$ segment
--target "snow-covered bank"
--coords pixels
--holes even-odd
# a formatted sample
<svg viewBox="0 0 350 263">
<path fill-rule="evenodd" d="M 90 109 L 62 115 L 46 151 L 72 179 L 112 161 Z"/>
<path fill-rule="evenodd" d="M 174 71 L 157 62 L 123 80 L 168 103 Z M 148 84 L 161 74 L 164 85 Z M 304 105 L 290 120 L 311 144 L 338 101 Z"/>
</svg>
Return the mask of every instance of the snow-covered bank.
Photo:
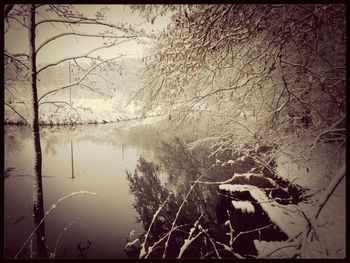
<svg viewBox="0 0 350 263">
<path fill-rule="evenodd" d="M 82 124 L 97 124 L 133 120 L 138 119 L 144 122 L 138 115 L 133 104 L 125 106 L 121 101 L 111 98 L 113 99 L 77 99 L 73 100 L 71 105 L 67 102 L 64 101 L 60 102 L 43 104 L 40 108 L 39 123 L 45 125 L 59 125 Z M 8 108 L 5 108 L 5 123 L 10 124 L 25 124 L 24 120 L 12 110 Z M 17 105 L 17 110 L 23 114 L 22 116 L 30 122 L 30 116 L 29 114 L 30 110 L 27 111 L 24 105 Z M 149 122 L 148 115 L 144 118 Z M 157 115 L 152 116 L 151 117 L 156 117 Z"/>
<path fill-rule="evenodd" d="M 292 204 L 281 203 L 277 197 L 265 189 L 277 188 L 275 183 L 268 188 L 259 186 L 253 182 L 251 173 L 241 174 L 236 174 L 231 182 L 219 185 L 219 190 L 237 199 L 247 195 L 242 192 L 248 193 L 255 201 L 242 200 L 249 203 L 239 203 L 240 201 L 232 201 L 233 208 L 237 211 L 249 211 L 254 213 L 254 209 L 249 208 L 252 204 L 260 206 L 271 222 L 288 235 L 289 239 L 285 241 L 266 241 L 259 239 L 253 240 L 258 253 L 257 257 L 288 258 L 292 257 L 313 258 L 345 258 L 345 236 L 346 219 L 345 206 L 346 202 L 345 185 L 345 170 L 343 161 L 345 157 L 344 149 L 331 144 L 324 144 L 311 151 L 304 152 L 297 162 L 284 153 L 277 154 L 276 163 L 276 178 L 282 178 L 288 182 L 288 187 L 281 188 L 287 190 L 291 184 L 296 184 L 304 190 L 302 200 Z M 298 154 L 298 146 L 294 145 L 294 156 Z M 229 164 L 236 163 L 232 160 Z M 235 221 L 235 216 L 231 220 Z"/>
</svg>

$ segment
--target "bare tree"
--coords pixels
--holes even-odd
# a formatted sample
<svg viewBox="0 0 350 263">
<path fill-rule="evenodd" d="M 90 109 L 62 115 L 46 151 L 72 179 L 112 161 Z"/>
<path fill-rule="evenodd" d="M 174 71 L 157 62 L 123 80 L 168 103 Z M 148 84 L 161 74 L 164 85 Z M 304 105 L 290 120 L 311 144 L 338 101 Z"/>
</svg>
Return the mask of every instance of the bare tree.
<svg viewBox="0 0 350 263">
<path fill-rule="evenodd" d="M 54 46 L 56 41 L 68 37 L 73 36 L 83 39 L 97 38 L 103 40 L 103 46 L 93 48 L 85 53 L 62 58 L 54 62 L 42 65 L 36 64 L 37 69 L 34 77 L 38 80 L 45 79 L 45 72 L 59 66 L 73 65 L 79 72 L 78 78 L 68 81 L 68 76 L 66 83 L 62 83 L 48 89 L 47 85 L 37 82 L 38 90 L 37 94 L 38 98 L 38 107 L 51 105 L 58 109 L 65 108 L 73 110 L 73 114 L 78 114 L 71 104 L 61 99 L 56 99 L 54 95 L 74 87 L 78 87 L 83 88 L 100 95 L 110 97 L 115 94 L 112 83 L 106 77 L 106 72 L 119 71 L 121 66 L 115 63 L 117 60 L 124 56 L 124 54 L 118 54 L 112 58 L 104 59 L 100 57 L 98 52 L 114 47 L 129 40 L 142 41 L 142 37 L 146 36 L 145 32 L 124 24 L 113 24 L 105 21 L 105 9 L 98 10 L 95 17 L 88 17 L 80 12 L 70 5 L 35 5 L 36 20 L 35 24 L 32 28 L 33 32 L 40 32 L 41 28 L 48 24 L 53 26 L 62 28 L 63 32 L 57 33 L 48 37 L 40 43 L 36 43 L 36 47 L 32 54 L 35 58 L 45 49 L 50 49 L 52 45 Z M 27 54 L 12 54 L 7 50 L 5 50 L 5 61 L 7 66 L 7 70 L 5 76 L 8 84 L 5 90 L 12 91 L 11 87 L 16 87 L 10 81 L 10 76 L 13 75 L 13 71 L 27 72 L 31 57 Z M 5 25 L 6 31 L 11 27 L 15 26 L 23 27 L 29 31 L 28 21 L 29 13 L 29 5 L 15 5 L 7 15 Z M 93 33 L 89 32 L 85 32 L 80 28 L 85 25 L 98 27 L 99 32 Z M 22 119 L 32 118 L 25 115 L 21 109 L 17 109 L 13 104 L 7 103 L 8 106 L 20 113 Z M 105 81 L 104 89 L 99 88 L 95 85 L 99 81 Z M 22 80 L 25 84 L 29 85 L 29 78 Z M 18 85 L 18 79 L 12 77 L 16 82 Z"/>
<path fill-rule="evenodd" d="M 31 105 L 25 105 L 33 112 L 26 115 L 32 118 L 31 122 L 34 135 L 35 155 L 35 169 L 33 202 L 34 220 L 36 228 L 37 253 L 38 257 L 46 258 L 47 254 L 45 242 L 45 224 L 41 222 L 44 217 L 42 177 L 42 154 L 40 138 L 39 115 L 39 107 L 46 104 L 52 104 L 58 107 L 59 103 L 72 107 L 72 105 L 64 101 L 46 100 L 50 95 L 77 85 L 81 85 L 97 93 L 94 87 L 90 87 L 89 76 L 94 74 L 98 76 L 97 68 L 102 70 L 107 66 L 112 67 L 112 62 L 123 56 L 121 55 L 107 59 L 103 59 L 94 54 L 94 52 L 111 47 L 118 44 L 127 39 L 135 39 L 141 37 L 141 32 L 128 27 L 104 22 L 104 11 L 101 10 L 96 13 L 96 17 L 90 18 L 79 12 L 72 5 L 57 5 L 31 4 L 29 5 L 5 6 L 5 32 L 15 24 L 25 28 L 28 33 L 28 41 L 29 49 L 28 53 L 22 54 L 12 54 L 7 50 L 5 50 L 5 58 L 6 74 L 5 78 L 6 82 L 5 90 L 12 94 L 12 97 L 18 101 L 22 99 L 17 97 L 17 87 L 20 75 L 22 81 L 24 81 L 31 90 Z M 41 51 L 56 40 L 67 36 L 71 36 L 107 39 L 103 46 L 91 50 L 85 54 L 60 59 L 59 61 L 41 66 L 37 63 L 37 56 Z M 40 92 L 39 88 L 40 74 L 50 68 L 61 64 L 67 61 L 72 61 L 79 65 L 78 60 L 82 58 L 91 62 L 89 68 L 82 68 L 82 75 L 76 80 L 59 86 L 49 91 Z M 61 24 L 67 27 L 67 31 L 47 38 L 42 42 L 38 44 L 37 35 L 43 24 Z M 86 33 L 78 31 L 74 26 L 80 25 L 95 25 L 100 26 L 106 30 L 99 33 Z M 27 122 L 27 119 L 14 108 L 10 103 L 6 103 L 6 105 L 17 113 L 22 118 Z"/>
</svg>

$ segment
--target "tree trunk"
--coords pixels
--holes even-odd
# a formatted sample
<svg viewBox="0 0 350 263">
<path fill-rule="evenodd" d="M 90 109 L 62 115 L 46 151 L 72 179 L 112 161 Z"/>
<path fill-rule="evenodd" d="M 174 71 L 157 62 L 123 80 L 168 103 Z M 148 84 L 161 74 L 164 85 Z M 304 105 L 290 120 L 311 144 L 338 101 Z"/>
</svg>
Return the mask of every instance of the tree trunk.
<svg viewBox="0 0 350 263">
<path fill-rule="evenodd" d="M 29 56 L 31 60 L 31 81 L 33 104 L 34 117 L 33 122 L 34 143 L 35 147 L 35 173 L 33 185 L 33 212 L 35 227 L 39 225 L 44 216 L 43 194 L 42 181 L 42 155 L 40 139 L 39 118 L 38 96 L 37 91 L 37 81 L 36 58 L 36 47 L 35 43 L 36 35 L 35 16 L 36 10 L 34 4 L 32 4 L 30 12 L 29 29 L 29 37 L 30 41 L 29 48 Z M 41 258 L 47 258 L 46 244 L 45 239 L 45 221 L 39 227 L 36 232 L 36 242 L 37 256 Z"/>
</svg>

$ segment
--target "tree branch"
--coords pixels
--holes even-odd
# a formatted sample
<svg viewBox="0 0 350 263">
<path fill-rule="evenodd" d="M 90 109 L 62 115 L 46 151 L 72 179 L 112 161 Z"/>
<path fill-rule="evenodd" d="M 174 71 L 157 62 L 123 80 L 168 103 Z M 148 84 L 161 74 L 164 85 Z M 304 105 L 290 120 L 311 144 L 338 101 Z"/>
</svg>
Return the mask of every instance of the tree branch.
<svg viewBox="0 0 350 263">
<path fill-rule="evenodd" d="M 168 246 L 169 241 L 174 228 L 178 217 L 184 205 L 187 201 L 188 197 L 192 191 L 195 186 L 196 186 L 197 182 L 192 185 L 184 199 L 179 208 L 177 212 L 174 220 L 173 220 L 171 229 L 170 229 L 168 237 L 166 241 L 162 258 L 164 259 L 166 256 L 166 254 Z M 199 179 L 203 176 L 201 175 L 197 180 L 201 180 Z"/>
<path fill-rule="evenodd" d="M 69 19 L 75 19 L 77 20 L 73 20 L 53 19 L 48 19 L 40 21 L 37 24 L 36 22 L 36 26 L 46 23 L 60 23 L 69 24 L 88 25 L 99 25 L 103 26 L 117 29 L 122 31 L 131 30 L 128 28 L 124 28 L 120 26 L 114 25 L 116 24 L 106 23 L 93 18 L 88 18 L 80 16 L 70 16 Z"/>
<path fill-rule="evenodd" d="M 342 122 L 345 117 L 345 115 L 343 115 L 340 119 L 335 122 L 329 129 L 323 131 L 319 134 L 318 134 L 313 142 L 310 146 L 309 151 L 310 151 L 315 148 L 316 144 L 318 143 L 321 138 L 321 136 L 336 130 L 333 129 L 338 125 L 338 124 Z"/>
<path fill-rule="evenodd" d="M 82 119 L 80 115 L 76 109 L 69 103 L 65 101 L 45 101 L 47 102 L 43 102 L 37 105 L 40 106 L 46 104 L 51 104 L 57 107 L 58 108 L 62 108 L 63 107 L 59 107 L 58 105 L 55 104 L 59 104 L 58 103 L 67 105 L 71 108 L 73 109 L 80 119 L 81 121 Z M 55 111 L 57 112 L 58 109 Z"/>
<path fill-rule="evenodd" d="M 44 94 L 39 98 L 38 102 L 39 102 L 45 97 L 50 94 L 55 93 L 61 90 L 63 90 L 76 85 L 79 85 L 89 74 L 91 72 L 96 68 L 103 64 L 120 58 L 122 55 L 118 56 L 120 57 L 115 57 L 101 62 L 97 64 L 88 70 L 78 81 L 65 85 L 62 86 L 58 88 L 48 92 Z"/>
<path fill-rule="evenodd" d="M 105 96 L 107 96 L 111 98 L 114 97 L 106 93 L 99 91 L 97 91 L 87 85 L 80 83 L 80 85 L 85 87 L 92 91 L 93 92 L 104 95 Z"/>
<path fill-rule="evenodd" d="M 51 42 L 61 37 L 67 36 L 71 36 L 71 35 L 75 36 L 88 37 L 107 38 L 122 39 L 131 39 L 136 38 L 141 36 L 136 35 L 126 36 L 107 35 L 97 34 L 91 34 L 76 32 L 68 32 L 66 33 L 62 33 L 54 36 L 50 38 L 45 41 L 36 49 L 36 53 L 38 53 L 41 49 L 42 48 Z"/>
<path fill-rule="evenodd" d="M 37 71 L 38 74 L 42 71 L 50 67 L 55 66 L 62 63 L 66 61 L 79 59 L 83 58 L 94 59 L 98 60 L 98 58 L 88 56 L 92 53 L 99 50 L 112 47 L 115 46 L 115 43 L 109 45 L 108 46 L 104 46 L 93 49 L 85 54 L 85 55 L 70 57 L 64 58 L 60 60 L 53 63 L 47 65 L 41 68 Z M 123 54 L 118 54 L 121 55 Z"/>
<path fill-rule="evenodd" d="M 19 113 L 10 105 L 8 103 L 4 102 L 6 106 L 7 106 L 13 110 L 16 114 L 24 120 L 27 125 L 28 123 L 28 121 Z"/>
<path fill-rule="evenodd" d="M 18 57 L 24 56 L 28 58 L 28 55 L 26 54 L 11 54 L 6 52 L 4 53 L 5 57 L 6 57 L 10 58 L 18 63 L 24 67 L 29 70 L 29 68 L 24 62 L 17 58 Z"/>
</svg>

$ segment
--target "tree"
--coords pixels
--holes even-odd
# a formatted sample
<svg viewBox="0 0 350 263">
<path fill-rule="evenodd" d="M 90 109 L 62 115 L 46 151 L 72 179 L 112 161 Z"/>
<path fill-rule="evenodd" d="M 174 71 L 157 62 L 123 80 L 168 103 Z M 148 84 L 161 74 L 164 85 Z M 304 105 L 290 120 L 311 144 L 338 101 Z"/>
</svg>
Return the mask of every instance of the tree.
<svg viewBox="0 0 350 263">
<path fill-rule="evenodd" d="M 220 156 L 226 149 L 243 149 L 248 157 L 254 157 L 253 152 L 266 145 L 274 149 L 274 157 L 283 155 L 287 156 L 289 161 L 305 167 L 307 173 L 311 158 L 315 158 L 318 166 L 330 162 L 329 172 L 318 173 L 319 178 L 327 181 L 330 187 L 319 184 L 312 191 L 323 193 L 327 198 L 333 194 L 336 187 L 344 177 L 344 151 L 346 125 L 345 120 L 345 6 L 336 4 L 324 5 L 247 5 L 238 4 L 234 5 L 188 5 L 139 7 L 151 21 L 156 19 L 151 12 L 161 14 L 172 11 L 172 21 L 159 37 L 157 44 L 144 59 L 145 68 L 144 75 L 145 84 L 138 94 L 144 110 L 162 110 L 168 117 L 168 124 L 177 126 L 204 116 L 211 119 L 214 124 L 211 131 L 212 137 L 198 140 L 197 146 L 207 139 L 213 150 L 209 156 L 214 157 Z M 294 247 L 292 256 L 305 257 L 305 251 L 310 238 L 310 230 L 315 224 L 316 216 L 307 217 L 304 213 L 300 212 L 308 223 L 294 240 L 284 245 Z M 261 162 L 267 168 L 271 168 L 268 159 Z M 328 249 L 323 247 L 322 253 L 329 256 Z M 313 201 L 317 201 L 314 193 L 310 193 Z M 326 150 L 331 143 L 331 151 Z M 321 248 L 323 240 L 319 237 Z M 329 181 L 323 178 L 329 175 Z"/>
<path fill-rule="evenodd" d="M 233 137 L 232 129 L 235 134 L 234 138 L 243 142 L 264 140 L 280 144 L 285 143 L 286 134 L 292 134 L 315 137 L 317 142 L 324 141 L 337 141 L 344 144 L 345 135 L 345 8 L 341 5 L 178 5 L 176 6 L 151 6 L 142 8 L 149 19 L 153 19 L 149 12 L 173 12 L 172 22 L 159 38 L 156 46 L 144 59 L 145 67 L 145 86 L 139 93 L 143 100 L 144 109 L 151 110 L 160 105 L 166 113 L 172 116 L 172 123 L 181 123 L 187 119 L 196 118 L 200 115 L 212 116 L 218 129 L 214 132 L 226 133 Z"/>
<path fill-rule="evenodd" d="M 68 57 L 64 57 L 56 61 L 42 65 L 37 65 L 36 78 L 42 81 L 37 83 L 38 89 L 38 105 L 40 108 L 45 107 L 51 107 L 59 109 L 64 108 L 72 110 L 73 114 L 79 117 L 79 113 L 71 103 L 54 96 L 72 88 L 81 88 L 103 96 L 110 96 L 114 95 L 114 86 L 106 77 L 106 73 L 120 70 L 120 66 L 114 62 L 124 56 L 123 54 L 118 54 L 114 57 L 110 57 L 107 59 L 100 57 L 99 52 L 116 46 L 129 40 L 142 41 L 142 37 L 146 36 L 145 32 L 143 31 L 122 23 L 114 24 L 106 21 L 105 13 L 106 9 L 101 10 L 96 13 L 95 17 L 88 17 L 79 11 L 75 7 L 68 5 L 39 5 L 35 6 L 36 18 L 36 22 L 34 29 L 39 33 L 49 25 L 60 29 L 59 33 L 54 33 L 43 40 L 41 36 L 40 43 L 36 46 L 35 54 L 39 54 L 45 49 L 49 50 L 54 47 L 56 42 L 73 36 L 80 39 L 99 39 L 103 40 L 103 45 L 92 48 L 84 54 L 79 54 Z M 20 25 L 29 31 L 27 20 L 29 12 L 29 5 L 16 5 L 7 16 L 5 26 L 7 31 L 12 27 Z M 75 66 L 75 79 L 66 77 L 66 81 L 60 83 L 53 87 L 47 87 L 47 78 L 45 73 L 62 65 L 71 67 L 70 74 Z M 27 54 L 12 54 L 5 49 L 5 57 L 7 64 L 6 78 L 11 75 L 13 75 L 11 67 L 21 70 L 20 65 L 23 69 L 22 72 L 29 70 L 23 67 L 28 65 L 30 59 Z M 23 113 L 23 109 L 14 107 L 18 105 L 7 103 L 14 110 L 27 120 L 30 116 L 26 117 Z M 105 82 L 102 89 L 97 87 L 100 80 Z M 88 30 L 89 26 L 95 28 L 95 30 Z M 9 86 L 8 85 L 7 90 L 13 93 Z M 18 82 L 14 83 L 18 86 Z"/>
<path fill-rule="evenodd" d="M 96 13 L 96 17 L 90 18 L 79 12 L 72 5 L 57 5 L 31 4 L 29 5 L 18 5 L 5 7 L 5 32 L 12 26 L 16 24 L 26 28 L 29 36 L 28 42 L 29 46 L 29 53 L 21 54 L 12 54 L 5 49 L 5 60 L 6 72 L 5 83 L 6 83 L 5 90 L 11 92 L 15 95 L 18 76 L 23 77 L 23 81 L 29 82 L 31 93 L 31 102 L 32 120 L 30 120 L 34 136 L 35 154 L 35 170 L 34 183 L 33 206 L 35 226 L 38 227 L 36 234 L 38 256 L 43 258 L 47 257 L 45 242 L 45 223 L 38 225 L 44 216 L 43 201 L 42 172 L 42 153 L 40 140 L 39 113 L 39 107 L 45 104 L 65 104 L 72 108 L 72 105 L 64 101 L 44 101 L 50 95 L 80 84 L 94 91 L 87 83 L 83 84 L 83 81 L 87 80 L 90 75 L 96 74 L 96 69 L 102 69 L 106 66 L 112 66 L 111 62 L 123 56 L 120 55 L 106 60 L 92 54 L 98 50 L 105 49 L 118 44 L 120 40 L 135 39 L 141 36 L 142 33 L 123 25 L 112 24 L 104 22 L 104 11 L 101 10 Z M 40 52 L 50 44 L 56 40 L 66 36 L 72 36 L 92 38 L 104 38 L 106 41 L 103 46 L 94 49 L 85 54 L 64 58 L 56 62 L 41 66 L 37 62 L 37 57 Z M 68 61 L 73 61 L 77 63 L 78 59 L 87 59 L 92 63 L 88 69 L 82 69 L 83 72 L 79 79 L 71 83 L 64 84 L 49 91 L 42 92 L 38 89 L 41 73 L 50 68 Z M 41 28 L 45 24 L 61 24 L 66 26 L 69 30 L 47 38 L 40 44 L 37 43 L 37 35 Z M 95 25 L 100 26 L 106 30 L 99 33 L 86 33 L 78 31 L 73 27 L 81 25 Z M 5 104 L 26 120 L 18 111 L 8 103 Z"/>
</svg>

